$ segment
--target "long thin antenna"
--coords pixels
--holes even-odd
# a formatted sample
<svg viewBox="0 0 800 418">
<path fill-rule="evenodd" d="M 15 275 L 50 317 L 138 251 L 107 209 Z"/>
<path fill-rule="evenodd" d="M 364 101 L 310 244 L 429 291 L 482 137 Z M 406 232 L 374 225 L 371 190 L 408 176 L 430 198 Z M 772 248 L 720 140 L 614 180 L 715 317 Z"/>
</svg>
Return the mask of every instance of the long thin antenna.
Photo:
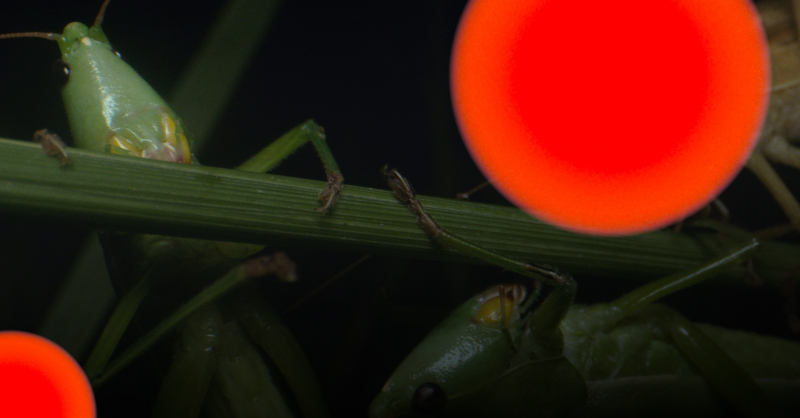
<svg viewBox="0 0 800 418">
<path fill-rule="evenodd" d="M 35 32 L 23 32 L 19 33 L 0 34 L 0 39 L 17 38 L 41 38 L 49 40 L 57 40 L 60 35 L 55 33 Z"/>
<path fill-rule="evenodd" d="M 105 0 L 102 5 L 94 22 L 93 27 L 97 27 L 102 25 L 103 20 L 105 11 L 110 0 Z"/>
<path fill-rule="evenodd" d="M 340 278 L 370 258 L 369 254 L 363 256 L 348 266 L 316 288 L 308 294 L 303 297 L 281 313 L 281 316 L 284 316 L 291 311 L 292 311 L 306 302 Z"/>
</svg>

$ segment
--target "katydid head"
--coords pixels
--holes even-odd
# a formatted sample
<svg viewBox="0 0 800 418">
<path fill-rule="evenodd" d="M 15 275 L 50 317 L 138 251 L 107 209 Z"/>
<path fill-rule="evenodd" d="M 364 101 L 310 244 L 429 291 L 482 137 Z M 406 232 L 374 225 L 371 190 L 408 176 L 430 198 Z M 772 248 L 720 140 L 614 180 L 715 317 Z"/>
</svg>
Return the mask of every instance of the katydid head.
<svg viewBox="0 0 800 418">
<path fill-rule="evenodd" d="M 62 59 L 57 62 L 59 72 L 63 72 L 67 77 L 62 84 L 66 84 L 69 78 L 70 70 L 69 58 L 78 43 L 98 42 L 98 45 L 106 45 L 110 49 L 110 44 L 102 30 L 101 27 L 105 11 L 110 0 L 105 0 L 102 5 L 91 27 L 79 22 L 73 22 L 68 24 L 64 29 L 63 34 L 43 32 L 25 32 L 4 34 L 0 34 L 0 39 L 19 38 L 40 38 L 57 42 L 61 51 Z"/>
<path fill-rule="evenodd" d="M 431 331 L 398 367 L 370 406 L 370 418 L 427 415 L 438 413 L 444 415 L 460 415 L 469 408 L 478 392 L 501 376 L 509 366 L 509 354 L 515 351 L 521 330 L 520 305 L 526 297 L 525 287 L 516 284 L 495 286 L 465 302 L 437 327 Z"/>
<path fill-rule="evenodd" d="M 70 59 L 79 44 L 89 44 L 104 45 L 111 49 L 110 44 L 99 25 L 95 24 L 91 28 L 80 22 L 72 22 L 65 27 L 63 34 L 40 32 L 28 32 L 4 34 L 0 34 L 0 39 L 15 38 L 39 38 L 56 41 L 59 47 L 62 57 L 56 64 L 56 70 L 61 78 L 61 72 L 66 76 L 61 84 L 63 87 L 69 79 L 70 71 Z"/>
<path fill-rule="evenodd" d="M 111 0 L 105 0 L 100 8 L 93 24 L 90 28 L 79 22 L 72 22 L 65 27 L 63 34 L 43 32 L 24 32 L 4 34 L 0 34 L 0 39 L 13 38 L 41 38 L 59 42 L 59 46 L 63 43 L 73 43 L 85 36 L 88 36 L 102 42 L 109 43 L 101 29 L 101 25 L 103 20 L 105 11 L 110 1 Z"/>
<path fill-rule="evenodd" d="M 91 27 L 79 22 L 73 22 L 68 24 L 64 29 L 63 34 L 43 32 L 25 32 L 4 34 L 0 34 L 0 39 L 15 38 L 40 38 L 55 41 L 59 44 L 62 56 L 65 60 L 69 53 L 78 42 L 87 42 L 87 40 L 96 41 L 106 45 L 110 48 L 110 44 L 102 30 L 101 26 L 104 16 L 105 11 L 110 0 L 105 0 L 102 5 Z"/>
</svg>

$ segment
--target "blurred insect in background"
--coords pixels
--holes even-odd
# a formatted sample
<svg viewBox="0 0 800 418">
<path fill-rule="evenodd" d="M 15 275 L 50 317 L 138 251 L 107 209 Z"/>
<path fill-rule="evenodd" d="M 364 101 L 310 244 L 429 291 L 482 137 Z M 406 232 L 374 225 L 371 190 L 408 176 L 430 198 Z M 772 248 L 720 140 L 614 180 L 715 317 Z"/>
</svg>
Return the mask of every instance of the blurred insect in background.
<svg viewBox="0 0 800 418">
<path fill-rule="evenodd" d="M 800 43 L 798 39 L 798 26 L 796 17 L 800 15 L 800 3 L 796 0 L 769 0 L 756 3 L 764 25 L 769 44 L 772 73 L 772 84 L 770 92 L 770 102 L 767 116 L 758 145 L 746 165 L 761 181 L 774 197 L 788 217 L 793 229 L 800 229 L 800 205 L 792 193 L 768 162 L 771 161 L 800 169 L 800 151 L 794 143 L 800 139 Z"/>
<path fill-rule="evenodd" d="M 197 416 L 206 401 L 208 413 L 241 416 L 292 416 L 294 408 L 301 410 L 305 416 L 325 416 L 326 412 L 315 378 L 296 341 L 277 321 L 277 317 L 256 296 L 240 294 L 234 304 L 207 304 L 247 278 L 273 274 L 286 281 L 295 280 L 294 264 L 282 253 L 243 260 L 261 250 L 264 246 L 108 232 L 103 237 L 108 267 L 126 293 L 118 305 L 84 368 L 95 388 L 148 349 L 165 334 L 181 322 L 181 342 L 174 366 L 167 372 L 155 413 L 159 416 Z M 63 34 L 32 32 L 0 35 L 0 39 L 36 37 L 58 42 L 62 57 L 59 66 L 66 80 L 61 92 L 76 146 L 89 150 L 182 163 L 194 163 L 189 141 L 179 118 L 164 101 L 112 48 L 101 28 L 104 12 L 110 0 L 105 0 L 92 27 L 76 22 L 66 25 Z M 292 151 L 307 142 L 313 143 L 323 160 L 329 182 L 320 195 L 320 217 L 335 206 L 343 179 L 326 143 L 323 129 L 310 120 L 289 132 L 238 168 L 245 171 L 266 172 Z M 162 289 L 177 286 L 183 295 L 187 290 L 200 292 L 109 364 L 110 359 L 123 333 L 146 295 L 160 285 Z M 64 166 L 70 159 L 58 136 L 43 130 L 34 135 L 45 152 L 61 159 Z M 296 400 L 287 402 L 271 376 L 269 363 L 274 363 Z M 258 350 L 274 357 L 265 361 Z"/>
</svg>

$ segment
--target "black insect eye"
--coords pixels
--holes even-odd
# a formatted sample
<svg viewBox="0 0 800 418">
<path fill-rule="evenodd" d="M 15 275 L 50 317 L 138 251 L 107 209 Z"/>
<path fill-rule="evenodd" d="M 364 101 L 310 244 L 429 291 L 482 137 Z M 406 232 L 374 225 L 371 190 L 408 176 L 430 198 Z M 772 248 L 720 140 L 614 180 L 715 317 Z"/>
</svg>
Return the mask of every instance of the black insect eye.
<svg viewBox="0 0 800 418">
<path fill-rule="evenodd" d="M 70 69 L 68 64 L 62 60 L 55 61 L 53 68 L 54 80 L 59 87 L 65 86 L 69 80 Z"/>
<path fill-rule="evenodd" d="M 415 391 L 412 398 L 412 406 L 417 412 L 425 414 L 431 414 L 440 411 L 445 405 L 447 398 L 443 389 L 435 383 L 431 382 L 427 382 L 419 386 Z"/>
</svg>

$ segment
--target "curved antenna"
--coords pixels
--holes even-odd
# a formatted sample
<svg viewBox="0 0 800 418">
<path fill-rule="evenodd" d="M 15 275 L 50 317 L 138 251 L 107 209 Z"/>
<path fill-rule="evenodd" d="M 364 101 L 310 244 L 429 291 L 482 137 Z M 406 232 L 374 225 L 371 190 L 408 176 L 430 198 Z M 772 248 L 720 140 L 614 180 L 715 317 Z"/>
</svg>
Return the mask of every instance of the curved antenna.
<svg viewBox="0 0 800 418">
<path fill-rule="evenodd" d="M 104 14 L 108 4 L 109 4 L 110 0 L 105 0 L 103 3 L 93 24 L 93 27 L 97 27 L 101 26 L 102 22 L 103 22 Z"/>
<path fill-rule="evenodd" d="M 0 39 L 15 38 L 41 38 L 54 41 L 58 39 L 61 35 L 60 34 L 40 32 L 22 32 L 18 33 L 0 34 Z"/>
</svg>

